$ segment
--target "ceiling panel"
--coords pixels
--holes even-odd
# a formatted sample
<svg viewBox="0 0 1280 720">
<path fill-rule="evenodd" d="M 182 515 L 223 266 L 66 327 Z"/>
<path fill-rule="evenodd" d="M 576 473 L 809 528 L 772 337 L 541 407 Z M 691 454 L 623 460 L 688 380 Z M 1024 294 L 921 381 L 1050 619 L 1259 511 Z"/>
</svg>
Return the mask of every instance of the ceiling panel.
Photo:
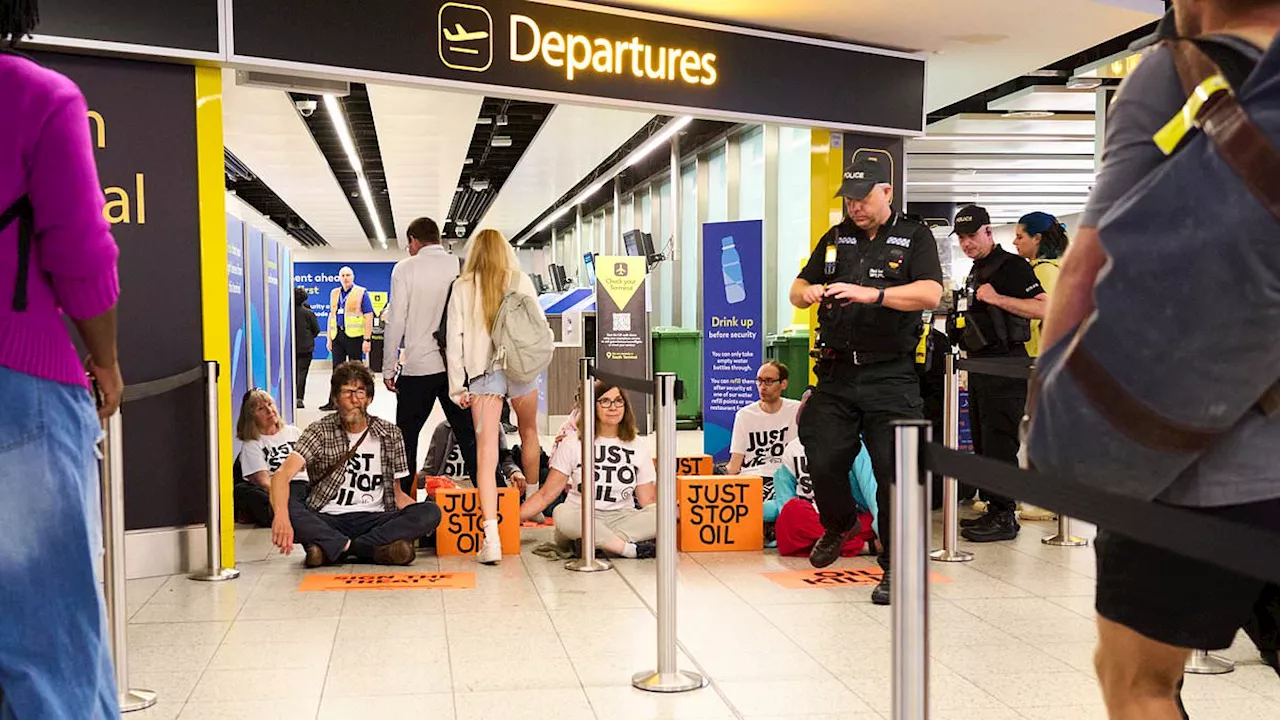
<svg viewBox="0 0 1280 720">
<path fill-rule="evenodd" d="M 369 248 L 368 239 L 330 168 L 287 93 L 280 91 L 236 86 L 234 71 L 226 70 L 223 77 L 224 125 L 224 145 L 236 156 L 328 243 L 337 248 Z"/>
<path fill-rule="evenodd" d="M 1097 95 L 1093 89 L 1073 89 L 1062 86 L 1038 85 L 1025 88 L 988 103 L 988 110 L 1002 112 L 1023 112 L 1032 111 L 1094 113 L 1097 106 Z"/>
<path fill-rule="evenodd" d="M 510 239 L 536 218 L 653 118 L 650 113 L 577 106 L 559 105 L 551 112 L 538 135 L 504 185 L 488 211 L 479 222 L 479 227 L 495 227 Z"/>
<path fill-rule="evenodd" d="M 402 236 L 410 221 L 421 216 L 431 217 L 442 227 L 452 202 L 483 98 L 479 95 L 415 88 L 368 85 L 367 90 L 375 118 L 384 169 L 397 230 Z"/>
</svg>

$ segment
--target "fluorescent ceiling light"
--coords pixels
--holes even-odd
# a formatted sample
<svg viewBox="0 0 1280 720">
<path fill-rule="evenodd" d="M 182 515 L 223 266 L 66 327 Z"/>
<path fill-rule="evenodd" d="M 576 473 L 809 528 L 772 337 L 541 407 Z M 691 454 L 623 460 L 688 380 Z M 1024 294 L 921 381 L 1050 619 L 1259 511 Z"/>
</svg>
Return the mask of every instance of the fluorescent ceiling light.
<svg viewBox="0 0 1280 720">
<path fill-rule="evenodd" d="M 381 225 L 377 211 L 374 203 L 373 194 L 366 178 L 361 174 L 358 178 L 358 183 L 377 238 L 385 248 L 387 238 Z"/>
<path fill-rule="evenodd" d="M 323 99 L 336 133 L 352 167 L 356 174 L 360 193 L 363 197 L 366 208 L 377 239 L 385 249 L 387 241 L 385 232 L 381 225 L 374 201 L 371 188 L 366 177 L 347 122 L 340 103 L 334 95 L 324 95 Z"/>
<path fill-rule="evenodd" d="M 633 166 L 661 146 L 665 144 L 679 131 L 692 122 L 693 118 L 689 116 L 684 116 L 668 123 L 661 131 L 628 157 L 624 164 L 624 169 Z"/>
<path fill-rule="evenodd" d="M 494 136 L 491 141 L 491 147 L 503 148 L 510 147 L 513 145 L 513 139 L 509 136 L 502 135 L 498 136 Z"/>
<path fill-rule="evenodd" d="M 485 117 L 478 117 L 476 124 L 481 125 L 489 125 L 493 122 L 491 118 Z"/>
</svg>

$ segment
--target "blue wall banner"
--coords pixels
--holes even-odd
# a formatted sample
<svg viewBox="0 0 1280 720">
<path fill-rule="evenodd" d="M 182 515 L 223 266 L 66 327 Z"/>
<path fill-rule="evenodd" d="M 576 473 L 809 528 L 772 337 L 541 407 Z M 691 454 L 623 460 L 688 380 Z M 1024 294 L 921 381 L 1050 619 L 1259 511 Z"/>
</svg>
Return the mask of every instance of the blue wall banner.
<svg viewBox="0 0 1280 720">
<path fill-rule="evenodd" d="M 755 373 L 763 358 L 763 306 L 762 221 L 754 220 L 703 224 L 703 393 L 704 451 L 718 462 L 727 460 L 735 414 L 741 408 L 759 399 L 755 384 Z"/>
<path fill-rule="evenodd" d="M 282 244 L 280 248 L 281 305 L 280 324 L 282 339 L 282 375 L 281 380 L 284 402 L 280 409 L 287 423 L 294 424 L 296 404 L 296 363 L 295 336 L 293 328 L 294 308 L 292 273 L 292 254 L 290 248 Z"/>
<path fill-rule="evenodd" d="M 239 415 L 242 397 L 249 387 L 248 374 L 248 352 L 246 332 L 245 260 L 244 253 L 244 223 L 228 214 L 227 225 L 227 247 L 229 314 L 229 331 L 231 343 L 231 361 L 230 376 L 232 391 L 232 417 L 229 421 L 233 426 Z M 239 451 L 239 439 L 233 437 L 235 452 Z"/>
<path fill-rule="evenodd" d="M 280 320 L 281 316 L 281 276 L 279 260 L 279 243 L 271 237 L 264 237 L 265 279 L 266 283 L 267 359 L 267 387 L 278 409 L 283 407 L 283 399 L 288 396 L 282 392 L 282 332 Z"/>
<path fill-rule="evenodd" d="M 322 333 L 317 342 L 313 358 L 318 361 L 329 360 L 330 356 L 326 343 L 329 311 L 330 292 L 341 285 L 337 276 L 342 267 L 351 267 L 355 276 L 355 284 L 362 286 L 370 293 L 376 315 L 381 313 L 387 302 L 390 288 L 390 276 L 395 263 L 338 263 L 296 262 L 294 266 L 293 276 L 295 285 L 304 288 L 309 294 L 309 303 L 317 317 Z M 375 373 L 381 369 L 375 368 Z"/>
<path fill-rule="evenodd" d="M 249 325 L 247 335 L 249 346 L 250 387 L 266 389 L 268 380 L 267 370 L 265 277 L 264 236 L 260 230 L 249 226 L 245 235 L 247 265 L 246 296 L 249 306 L 248 321 Z"/>
</svg>

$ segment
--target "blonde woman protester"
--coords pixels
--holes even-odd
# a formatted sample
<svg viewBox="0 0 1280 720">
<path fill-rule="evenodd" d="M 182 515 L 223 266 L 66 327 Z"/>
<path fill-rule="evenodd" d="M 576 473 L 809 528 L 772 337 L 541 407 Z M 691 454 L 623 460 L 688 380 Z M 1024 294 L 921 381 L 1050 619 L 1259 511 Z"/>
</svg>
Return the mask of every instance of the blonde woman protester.
<svg viewBox="0 0 1280 720">
<path fill-rule="evenodd" d="M 279 414 L 273 399 L 265 390 L 254 388 L 244 395 L 236 428 L 238 438 L 242 443 L 238 459 L 240 475 L 235 484 L 233 493 L 237 520 L 244 517 L 259 527 L 271 527 L 274 515 L 271 507 L 269 495 L 271 475 L 278 470 L 290 453 L 302 433 L 297 427 L 286 424 Z M 309 479 L 304 467 L 290 482 L 305 482 Z"/>
<path fill-rule="evenodd" d="M 529 277 L 520 270 L 513 248 L 501 233 L 491 228 L 480 231 L 471 241 L 462 275 L 455 281 L 448 311 L 446 352 L 451 398 L 461 407 L 471 409 L 477 441 L 477 479 L 485 538 L 476 558 L 482 564 L 498 564 L 501 560 L 501 547 L 498 532 L 496 475 L 500 421 L 504 398 L 508 398 L 516 416 L 521 441 L 523 476 L 534 482 L 539 476 L 540 443 L 537 428 L 537 382 L 520 383 L 508 378 L 497 363 L 491 334 L 497 314 L 507 293 L 516 292 L 536 298 L 537 293 Z"/>
<path fill-rule="evenodd" d="M 653 558 L 655 553 L 656 519 L 656 472 L 650 447 L 637 437 L 634 412 L 628 400 L 618 387 L 598 381 L 595 385 L 596 425 L 594 466 L 595 486 L 595 539 L 597 547 L 618 556 L 630 558 Z M 553 515 L 558 540 L 579 540 L 582 536 L 581 443 L 571 434 L 554 451 L 546 483 L 521 506 L 521 519 L 529 519 L 541 512 L 569 485 L 567 500 L 555 508 Z"/>
</svg>

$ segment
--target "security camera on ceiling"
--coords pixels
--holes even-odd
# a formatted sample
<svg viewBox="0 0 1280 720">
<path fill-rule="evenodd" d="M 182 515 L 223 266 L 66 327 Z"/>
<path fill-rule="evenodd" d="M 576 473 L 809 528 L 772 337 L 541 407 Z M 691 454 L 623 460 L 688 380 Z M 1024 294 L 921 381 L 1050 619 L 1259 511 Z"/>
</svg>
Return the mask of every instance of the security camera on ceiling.
<svg viewBox="0 0 1280 720">
<path fill-rule="evenodd" d="M 466 225 L 455 225 L 454 228 L 455 235 L 459 238 L 465 237 L 466 233 Z"/>
<path fill-rule="evenodd" d="M 295 105 L 299 113 L 304 117 L 312 117 L 318 106 L 318 101 L 312 98 L 296 100 Z"/>
</svg>

